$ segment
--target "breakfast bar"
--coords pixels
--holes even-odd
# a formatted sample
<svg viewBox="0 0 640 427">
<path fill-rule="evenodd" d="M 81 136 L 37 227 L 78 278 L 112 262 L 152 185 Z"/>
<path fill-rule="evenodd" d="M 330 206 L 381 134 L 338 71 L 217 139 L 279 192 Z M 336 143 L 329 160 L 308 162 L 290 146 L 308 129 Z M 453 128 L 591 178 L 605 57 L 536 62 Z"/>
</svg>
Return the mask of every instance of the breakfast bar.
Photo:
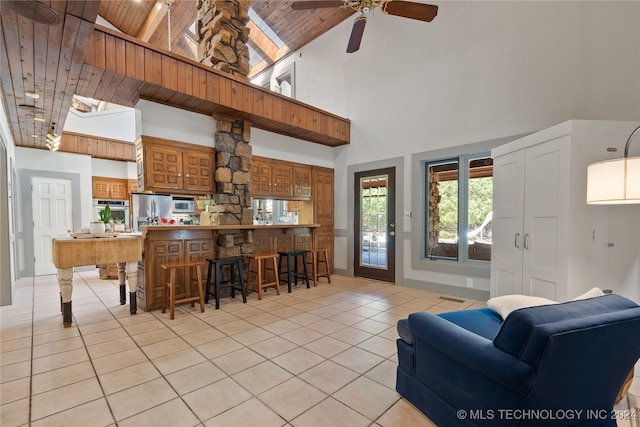
<svg viewBox="0 0 640 427">
<path fill-rule="evenodd" d="M 157 225 L 141 227 L 144 251 L 143 258 L 139 264 L 138 274 L 141 285 L 137 291 L 137 303 L 140 308 L 149 311 L 161 308 L 162 300 L 162 271 L 160 264 L 199 260 L 225 258 L 251 254 L 258 255 L 285 251 L 314 249 L 316 244 L 315 232 L 320 224 L 284 224 L 262 225 Z M 188 272 L 179 271 L 177 282 L 182 283 L 189 283 Z"/>
</svg>

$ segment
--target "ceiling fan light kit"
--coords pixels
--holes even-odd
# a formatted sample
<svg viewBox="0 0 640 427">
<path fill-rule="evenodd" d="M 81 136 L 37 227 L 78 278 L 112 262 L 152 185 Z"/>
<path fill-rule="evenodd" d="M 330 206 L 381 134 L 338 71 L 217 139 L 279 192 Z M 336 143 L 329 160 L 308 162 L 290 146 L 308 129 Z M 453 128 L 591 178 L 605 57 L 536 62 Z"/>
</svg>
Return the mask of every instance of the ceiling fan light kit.
<svg viewBox="0 0 640 427">
<path fill-rule="evenodd" d="M 352 53 L 359 49 L 366 22 L 366 14 L 375 8 L 379 8 L 383 13 L 427 22 L 431 22 L 437 14 L 438 6 L 401 0 L 307 0 L 293 2 L 291 6 L 293 10 L 305 10 L 322 8 L 343 7 L 349 7 L 361 13 L 355 20 L 347 47 L 347 53 Z"/>
</svg>

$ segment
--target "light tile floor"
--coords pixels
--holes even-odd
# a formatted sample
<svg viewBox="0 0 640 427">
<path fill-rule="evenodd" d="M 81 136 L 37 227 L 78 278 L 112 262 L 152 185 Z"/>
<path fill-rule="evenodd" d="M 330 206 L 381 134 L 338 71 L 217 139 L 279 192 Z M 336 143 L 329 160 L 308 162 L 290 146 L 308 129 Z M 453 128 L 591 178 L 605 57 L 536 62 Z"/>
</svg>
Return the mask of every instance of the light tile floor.
<svg viewBox="0 0 640 427">
<path fill-rule="evenodd" d="M 323 281 L 315 288 L 307 289 L 301 286 L 277 296 L 269 290 L 259 302 L 254 292 L 243 305 L 240 299 L 222 298 L 220 311 L 208 304 L 204 313 L 186 304 L 178 307 L 174 321 L 158 310 L 130 316 L 128 305 L 120 306 L 116 281 L 100 280 L 96 271 L 75 273 L 73 301 L 74 324 L 63 329 L 56 276 L 20 279 L 15 305 L 1 308 L 0 401 L 0 424 L 4 426 L 219 426 L 374 427 L 431 426 L 435 425 L 395 392 L 397 321 L 420 309 L 435 313 L 486 306 L 484 302 L 472 300 L 462 302 L 440 299 L 442 295 L 366 279 L 333 276 L 331 285 Z M 630 397 L 616 407 L 622 416 L 627 408 L 640 405 L 640 377 L 635 377 Z M 618 426 L 636 427 L 627 419 Z"/>
</svg>

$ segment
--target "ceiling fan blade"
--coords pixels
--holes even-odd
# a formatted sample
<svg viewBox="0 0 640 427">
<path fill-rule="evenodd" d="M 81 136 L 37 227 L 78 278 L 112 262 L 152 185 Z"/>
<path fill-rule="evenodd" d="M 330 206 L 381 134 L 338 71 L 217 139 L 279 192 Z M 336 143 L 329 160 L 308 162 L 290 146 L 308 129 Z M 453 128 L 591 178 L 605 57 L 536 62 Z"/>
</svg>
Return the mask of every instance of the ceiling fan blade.
<svg viewBox="0 0 640 427">
<path fill-rule="evenodd" d="M 352 53 L 359 50 L 366 22 L 366 15 L 360 15 L 355 21 L 352 30 L 348 44 L 346 52 L 348 53 Z"/>
<path fill-rule="evenodd" d="M 392 15 L 430 22 L 437 16 L 438 6 L 434 5 L 417 3 L 400 0 L 388 0 L 381 8 L 383 12 Z"/>
<path fill-rule="evenodd" d="M 345 2 L 341 0 L 321 0 L 317 1 L 296 1 L 291 4 L 291 8 L 294 10 L 305 10 L 310 9 L 323 8 L 340 7 L 345 5 Z"/>
</svg>

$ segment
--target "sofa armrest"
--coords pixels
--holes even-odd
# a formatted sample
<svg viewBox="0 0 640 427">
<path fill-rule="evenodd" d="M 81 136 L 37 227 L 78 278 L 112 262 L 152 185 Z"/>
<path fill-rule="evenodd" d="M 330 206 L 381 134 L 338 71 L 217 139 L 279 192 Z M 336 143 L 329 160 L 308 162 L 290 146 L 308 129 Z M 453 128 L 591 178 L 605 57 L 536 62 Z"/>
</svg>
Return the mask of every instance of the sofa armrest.
<svg viewBox="0 0 640 427">
<path fill-rule="evenodd" d="M 416 369 L 418 373 L 421 368 L 419 360 L 426 356 L 420 354 L 423 343 L 462 365 L 488 378 L 494 382 L 514 391 L 520 394 L 526 393 L 533 383 L 535 372 L 534 368 L 512 355 L 504 352 L 495 347 L 492 341 L 467 330 L 453 323 L 427 312 L 410 313 L 408 320 L 409 328 L 416 347 Z"/>
</svg>

